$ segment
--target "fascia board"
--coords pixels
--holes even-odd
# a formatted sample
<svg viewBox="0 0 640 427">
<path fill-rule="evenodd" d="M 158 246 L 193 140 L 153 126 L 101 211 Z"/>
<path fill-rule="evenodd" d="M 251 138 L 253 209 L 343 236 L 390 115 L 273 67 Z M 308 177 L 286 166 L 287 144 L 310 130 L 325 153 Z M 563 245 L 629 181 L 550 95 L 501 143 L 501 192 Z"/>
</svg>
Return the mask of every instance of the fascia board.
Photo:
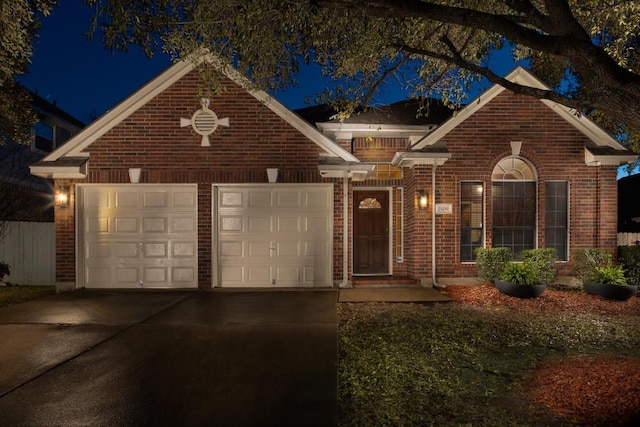
<svg viewBox="0 0 640 427">
<path fill-rule="evenodd" d="M 494 85 L 483 93 L 452 117 L 445 122 L 426 137 L 411 147 L 411 150 L 419 150 L 440 140 L 489 102 L 505 90 L 502 86 Z"/>
<path fill-rule="evenodd" d="M 50 179 L 82 179 L 86 178 L 86 166 L 30 166 L 30 173 L 35 176 Z"/>
<path fill-rule="evenodd" d="M 173 65 L 135 92 L 77 134 L 69 141 L 43 159 L 45 161 L 54 161 L 66 156 L 79 157 L 88 157 L 88 153 L 83 152 L 88 146 L 136 111 L 145 104 L 195 68 L 197 64 L 190 60 L 184 60 Z"/>
<path fill-rule="evenodd" d="M 607 146 L 619 150 L 625 150 L 626 148 L 610 135 L 588 118 L 572 109 L 556 102 L 548 100 L 541 100 L 541 101 L 578 130 L 598 146 Z"/>
<path fill-rule="evenodd" d="M 209 62 L 219 70 L 227 77 L 246 90 L 254 97 L 324 150 L 334 156 L 339 157 L 347 161 L 360 162 L 357 158 L 330 139 L 324 135 L 264 91 L 252 90 L 250 82 L 229 65 L 223 65 L 221 60 L 213 55 L 207 55 L 196 61 L 188 58 L 176 63 L 160 74 L 77 134 L 69 141 L 46 157 L 44 161 L 54 161 L 66 156 L 83 157 L 88 157 L 88 153 L 83 152 L 88 146 L 119 123 L 195 68 L 199 64 L 205 61 Z"/>
<path fill-rule="evenodd" d="M 416 165 L 434 165 L 440 166 L 444 164 L 447 160 L 451 158 L 451 153 L 435 153 L 413 152 L 396 152 L 391 162 L 392 165 L 400 167 L 412 167 Z"/>
<path fill-rule="evenodd" d="M 633 154 L 605 155 L 598 155 L 594 154 L 587 149 L 589 148 L 584 148 L 585 160 L 585 164 L 588 166 L 620 166 L 626 164 L 632 163 L 638 160 L 638 156 Z"/>
</svg>

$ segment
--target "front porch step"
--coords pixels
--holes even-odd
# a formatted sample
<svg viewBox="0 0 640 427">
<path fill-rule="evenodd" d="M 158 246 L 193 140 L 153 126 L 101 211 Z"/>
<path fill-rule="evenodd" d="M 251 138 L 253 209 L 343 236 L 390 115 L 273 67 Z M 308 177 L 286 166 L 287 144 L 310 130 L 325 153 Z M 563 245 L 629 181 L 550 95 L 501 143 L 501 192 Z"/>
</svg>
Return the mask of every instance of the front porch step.
<svg viewBox="0 0 640 427">
<path fill-rule="evenodd" d="M 352 278 L 352 284 L 354 288 L 366 288 L 389 287 L 421 287 L 419 282 L 415 279 L 407 277 L 391 276 L 356 276 Z"/>
</svg>

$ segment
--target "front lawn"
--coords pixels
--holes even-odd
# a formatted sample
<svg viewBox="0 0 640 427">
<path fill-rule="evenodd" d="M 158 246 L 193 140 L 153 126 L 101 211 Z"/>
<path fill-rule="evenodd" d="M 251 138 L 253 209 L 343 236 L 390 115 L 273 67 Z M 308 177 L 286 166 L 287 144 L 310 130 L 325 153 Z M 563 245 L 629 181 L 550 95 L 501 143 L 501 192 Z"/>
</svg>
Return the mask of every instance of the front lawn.
<svg viewBox="0 0 640 427">
<path fill-rule="evenodd" d="M 490 305 L 481 306 L 455 303 L 434 305 L 367 303 L 339 305 L 339 425 L 346 426 L 501 426 L 625 425 L 640 414 L 640 313 L 619 315 L 561 310 L 553 311 Z M 553 402 L 567 400 L 564 392 L 550 386 L 533 389 L 539 379 L 533 375 L 549 364 L 562 362 L 577 366 L 584 360 L 629 360 L 632 367 L 613 383 L 602 384 L 603 388 L 620 387 L 630 382 L 614 409 L 628 408 L 613 421 L 600 413 L 600 418 L 578 413 L 583 409 L 564 408 L 561 412 L 537 395 L 541 393 Z M 578 378 L 565 366 L 559 375 L 556 371 L 555 384 L 565 379 L 569 385 Z M 597 390 L 601 385 L 596 383 L 587 386 Z M 603 364 L 605 370 L 612 362 Z M 565 371 L 570 378 L 562 378 Z"/>
<path fill-rule="evenodd" d="M 54 294 L 56 292 L 55 287 L 51 286 L 0 286 L 0 307 L 2 307 L 35 299 Z"/>
</svg>

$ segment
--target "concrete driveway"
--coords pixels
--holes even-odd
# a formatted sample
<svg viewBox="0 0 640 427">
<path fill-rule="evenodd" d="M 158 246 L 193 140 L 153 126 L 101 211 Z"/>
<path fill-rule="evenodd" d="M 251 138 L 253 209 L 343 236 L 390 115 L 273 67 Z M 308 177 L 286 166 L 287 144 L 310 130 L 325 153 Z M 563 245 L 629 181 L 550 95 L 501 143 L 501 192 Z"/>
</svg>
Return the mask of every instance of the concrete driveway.
<svg viewBox="0 0 640 427">
<path fill-rule="evenodd" d="M 0 309 L 0 416 L 2 425 L 21 426 L 105 426 L 263 426 L 267 425 L 326 426 L 336 425 L 337 349 L 336 291 L 211 291 L 85 291 L 67 293 Z"/>
</svg>

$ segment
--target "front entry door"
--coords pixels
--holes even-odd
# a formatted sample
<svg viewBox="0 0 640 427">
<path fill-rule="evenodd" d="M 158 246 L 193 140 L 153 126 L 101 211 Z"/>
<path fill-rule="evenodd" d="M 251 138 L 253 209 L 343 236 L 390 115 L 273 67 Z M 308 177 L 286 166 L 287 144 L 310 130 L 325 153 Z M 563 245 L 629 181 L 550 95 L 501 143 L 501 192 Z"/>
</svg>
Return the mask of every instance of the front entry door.
<svg viewBox="0 0 640 427">
<path fill-rule="evenodd" d="M 354 252 L 353 256 L 354 262 L 354 274 L 363 275 L 382 275 L 390 273 L 389 268 L 389 192 L 382 190 L 355 190 L 354 195 Z"/>
</svg>

